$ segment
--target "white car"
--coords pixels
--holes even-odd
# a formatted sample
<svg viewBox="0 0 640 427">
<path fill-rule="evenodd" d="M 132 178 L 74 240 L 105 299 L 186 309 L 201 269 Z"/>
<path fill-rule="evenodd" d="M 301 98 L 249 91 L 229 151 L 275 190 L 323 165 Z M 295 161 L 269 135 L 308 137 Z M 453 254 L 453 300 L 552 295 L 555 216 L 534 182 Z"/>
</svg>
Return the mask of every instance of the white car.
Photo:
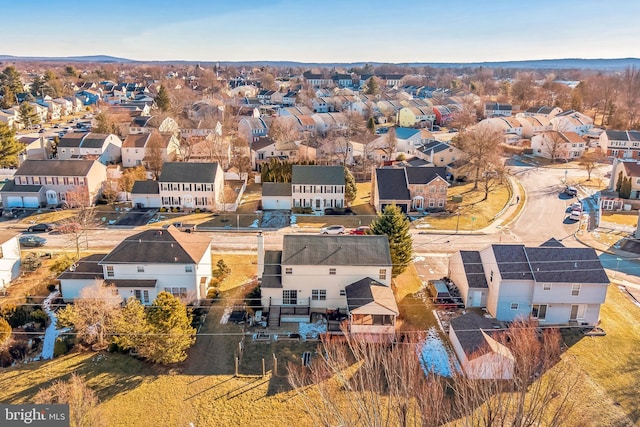
<svg viewBox="0 0 640 427">
<path fill-rule="evenodd" d="M 332 226 L 323 227 L 320 231 L 321 234 L 326 235 L 341 235 L 345 233 L 345 227 L 341 225 L 330 225 Z"/>
<path fill-rule="evenodd" d="M 570 211 L 582 211 L 582 203 L 578 201 L 576 201 L 570 205 Z"/>
<path fill-rule="evenodd" d="M 571 220 L 578 221 L 580 220 L 582 215 L 582 211 L 580 210 L 572 210 L 572 211 L 569 216 L 570 221 Z"/>
</svg>

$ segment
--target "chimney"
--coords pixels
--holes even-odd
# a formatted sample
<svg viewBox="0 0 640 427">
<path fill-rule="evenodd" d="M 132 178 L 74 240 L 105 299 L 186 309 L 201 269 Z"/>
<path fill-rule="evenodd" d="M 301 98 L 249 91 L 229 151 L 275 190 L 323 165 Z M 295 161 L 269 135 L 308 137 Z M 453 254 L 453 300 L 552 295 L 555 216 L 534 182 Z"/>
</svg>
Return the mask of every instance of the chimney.
<svg viewBox="0 0 640 427">
<path fill-rule="evenodd" d="M 261 230 L 259 231 L 257 237 L 257 275 L 259 279 L 263 279 L 262 278 L 264 271 L 264 259 L 265 255 L 264 244 L 264 237 Z"/>
</svg>

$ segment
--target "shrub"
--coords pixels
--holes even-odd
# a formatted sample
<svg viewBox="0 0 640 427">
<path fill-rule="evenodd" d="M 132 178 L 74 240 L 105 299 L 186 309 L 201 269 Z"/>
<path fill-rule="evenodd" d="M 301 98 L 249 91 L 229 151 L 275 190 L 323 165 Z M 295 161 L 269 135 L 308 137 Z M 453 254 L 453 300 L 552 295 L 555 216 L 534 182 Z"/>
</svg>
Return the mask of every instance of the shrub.
<svg viewBox="0 0 640 427">
<path fill-rule="evenodd" d="M 56 285 L 53 283 L 51 283 L 47 285 L 47 290 L 50 292 L 54 292 L 56 289 Z"/>
<path fill-rule="evenodd" d="M 30 316 L 31 320 L 37 323 L 46 324 L 48 317 L 47 313 L 45 312 L 41 309 L 36 309 L 30 313 Z"/>
<path fill-rule="evenodd" d="M 70 267 L 75 261 L 75 258 L 67 254 L 61 255 L 56 257 L 50 267 L 50 271 L 56 275 L 60 274 Z"/>
<path fill-rule="evenodd" d="M 261 303 L 261 290 L 259 285 L 258 285 L 246 295 L 245 300 L 247 306 L 252 308 L 255 310 L 261 309 L 262 308 Z"/>
<path fill-rule="evenodd" d="M 58 337 L 60 338 L 57 338 L 54 344 L 54 358 L 65 354 L 69 351 L 69 347 L 66 341 L 66 339 L 62 338 Z"/>
<path fill-rule="evenodd" d="M 218 298 L 220 291 L 219 293 L 219 288 L 215 287 L 210 287 L 207 293 L 207 299 L 214 299 Z"/>
<path fill-rule="evenodd" d="M 166 211 L 167 213 L 167 208 L 165 207 L 161 207 L 159 210 L 159 212 L 165 213 Z"/>
</svg>

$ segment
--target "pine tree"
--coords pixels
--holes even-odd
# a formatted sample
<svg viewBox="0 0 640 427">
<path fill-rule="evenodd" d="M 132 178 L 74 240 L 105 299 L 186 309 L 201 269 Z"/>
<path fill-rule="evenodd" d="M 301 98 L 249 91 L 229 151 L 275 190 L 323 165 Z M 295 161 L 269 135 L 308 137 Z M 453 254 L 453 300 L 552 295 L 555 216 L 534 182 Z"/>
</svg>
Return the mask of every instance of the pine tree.
<svg viewBox="0 0 640 427">
<path fill-rule="evenodd" d="M 0 93 L 2 96 L 0 100 L 0 108 L 5 109 L 10 108 L 15 105 L 16 101 L 16 96 L 15 94 L 8 85 L 3 85 L 0 89 Z"/>
<path fill-rule="evenodd" d="M 375 120 L 373 116 L 369 118 L 367 122 L 367 128 L 370 132 L 372 134 L 376 133 L 375 132 Z"/>
<path fill-rule="evenodd" d="M 10 340 L 12 333 L 12 329 L 9 323 L 2 317 L 0 317 L 0 348 L 1 348 Z"/>
<path fill-rule="evenodd" d="M 376 77 L 374 76 L 368 80 L 367 85 L 366 94 L 375 95 L 377 95 L 380 91 L 380 87 Z"/>
<path fill-rule="evenodd" d="M 616 185 L 616 192 L 620 194 L 622 188 L 623 182 L 623 175 L 622 171 L 620 171 L 617 178 Z"/>
<path fill-rule="evenodd" d="M 377 235 L 387 235 L 389 240 L 389 245 L 392 264 L 392 277 L 396 277 L 404 271 L 411 261 L 413 253 L 412 246 L 412 239 L 409 230 L 410 223 L 405 214 L 395 205 L 387 205 L 381 214 L 371 223 L 370 228 L 371 233 Z"/>
<path fill-rule="evenodd" d="M 4 123 L 0 123 L 0 167 L 17 166 L 18 162 L 18 155 L 23 149 L 20 143 L 15 139 L 15 131 L 6 124 Z"/>
<path fill-rule="evenodd" d="M 163 112 L 165 112 L 169 110 L 171 106 L 171 103 L 167 93 L 164 87 L 160 86 L 157 96 L 155 98 L 155 102 L 158 108 Z"/>
<path fill-rule="evenodd" d="M 7 66 L 0 74 L 0 82 L 4 86 L 8 86 L 11 92 L 15 94 L 24 92 L 24 87 L 21 78 L 20 73 L 12 66 Z"/>
<path fill-rule="evenodd" d="M 187 355 L 186 351 L 195 341 L 195 330 L 191 325 L 191 317 L 185 304 L 181 302 L 178 298 L 167 292 L 160 292 L 155 300 L 147 315 L 147 319 L 151 333 L 147 339 L 148 343 L 145 350 L 147 359 L 155 363 L 167 364 L 180 362 L 186 359 Z"/>
<path fill-rule="evenodd" d="M 345 195 L 344 195 L 347 205 L 350 205 L 355 199 L 357 195 L 357 188 L 356 184 L 355 179 L 349 169 L 345 168 L 344 167 L 345 185 Z"/>
<path fill-rule="evenodd" d="M 37 113 L 29 102 L 24 101 L 20 104 L 19 115 L 21 122 L 26 126 L 30 128 L 35 125 L 40 123 L 40 118 Z"/>
</svg>

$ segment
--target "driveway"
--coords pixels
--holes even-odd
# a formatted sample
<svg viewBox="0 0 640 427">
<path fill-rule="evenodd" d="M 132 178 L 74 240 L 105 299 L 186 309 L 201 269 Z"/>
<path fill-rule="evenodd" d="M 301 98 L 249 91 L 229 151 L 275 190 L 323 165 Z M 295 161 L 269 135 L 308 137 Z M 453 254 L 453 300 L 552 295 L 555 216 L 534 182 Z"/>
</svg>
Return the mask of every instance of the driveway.
<svg viewBox="0 0 640 427">
<path fill-rule="evenodd" d="M 125 214 L 125 215 L 114 224 L 117 226 L 137 226 L 146 225 L 148 222 L 158 211 L 157 209 L 145 208 L 138 209 L 132 209 Z"/>
</svg>

